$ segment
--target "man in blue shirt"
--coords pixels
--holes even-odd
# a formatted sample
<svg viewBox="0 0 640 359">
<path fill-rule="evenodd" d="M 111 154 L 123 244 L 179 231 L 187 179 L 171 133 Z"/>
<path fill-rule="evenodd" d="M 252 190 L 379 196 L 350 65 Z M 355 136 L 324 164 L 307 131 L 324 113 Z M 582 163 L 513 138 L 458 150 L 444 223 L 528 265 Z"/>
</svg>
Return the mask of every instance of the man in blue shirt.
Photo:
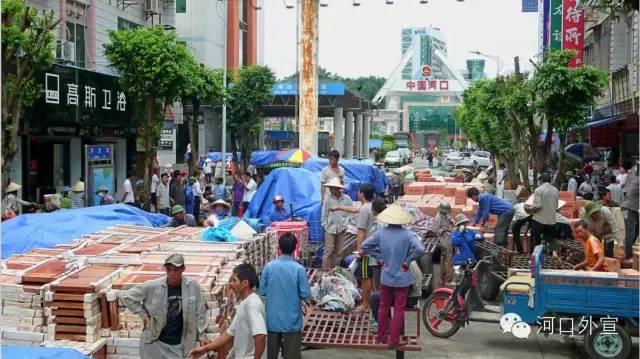
<svg viewBox="0 0 640 359">
<path fill-rule="evenodd" d="M 481 194 L 476 187 L 472 187 L 467 190 L 467 197 L 480 204 L 479 205 L 478 210 L 472 221 L 474 227 L 479 224 L 484 228 L 486 222 L 490 214 L 498 215 L 497 223 L 495 229 L 495 243 L 504 247 L 507 244 L 508 230 L 515 213 L 515 211 L 512 204 L 491 194 L 485 193 Z"/>
<path fill-rule="evenodd" d="M 380 292 L 380 306 L 378 312 L 378 340 L 383 343 L 387 343 L 392 347 L 401 346 L 400 333 L 404 323 L 404 314 L 410 287 L 414 283 L 410 270 L 410 263 L 420 258 L 425 252 L 424 248 L 413 231 L 401 227 L 412 222 L 414 218 L 397 204 L 393 204 L 377 216 L 377 221 L 389 225 L 373 233 L 361 246 L 361 254 L 373 254 L 379 252 L 382 260 L 382 270 Z M 390 310 L 392 306 L 394 311 L 390 327 L 390 334 L 387 342 L 387 330 L 389 326 Z"/>
<path fill-rule="evenodd" d="M 278 359 L 281 347 L 284 359 L 301 359 L 301 341 L 302 319 L 301 301 L 308 299 L 310 295 L 310 289 L 305 269 L 299 263 L 295 262 L 291 255 L 295 250 L 297 243 L 296 237 L 289 231 L 280 236 L 278 243 L 282 256 L 268 263 L 262 271 L 259 290 L 260 295 L 266 297 L 267 336 L 267 359 Z"/>
<path fill-rule="evenodd" d="M 290 219 L 291 215 L 284 205 L 285 201 L 283 197 L 279 195 L 275 195 L 273 202 L 273 206 L 270 213 L 270 221 L 275 222 L 286 221 Z"/>
</svg>

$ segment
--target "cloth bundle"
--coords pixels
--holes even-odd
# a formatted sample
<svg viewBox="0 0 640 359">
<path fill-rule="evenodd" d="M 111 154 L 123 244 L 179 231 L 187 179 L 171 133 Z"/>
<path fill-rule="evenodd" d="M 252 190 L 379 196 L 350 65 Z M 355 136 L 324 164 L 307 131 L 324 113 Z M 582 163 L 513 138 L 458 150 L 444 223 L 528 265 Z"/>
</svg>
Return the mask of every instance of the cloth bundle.
<svg viewBox="0 0 640 359">
<path fill-rule="evenodd" d="M 356 302 L 361 301 L 361 295 L 356 286 L 354 276 L 347 270 L 342 268 L 336 267 L 327 275 L 322 277 L 311 289 L 313 299 L 319 308 L 323 310 L 337 312 L 351 312 L 355 307 Z"/>
</svg>

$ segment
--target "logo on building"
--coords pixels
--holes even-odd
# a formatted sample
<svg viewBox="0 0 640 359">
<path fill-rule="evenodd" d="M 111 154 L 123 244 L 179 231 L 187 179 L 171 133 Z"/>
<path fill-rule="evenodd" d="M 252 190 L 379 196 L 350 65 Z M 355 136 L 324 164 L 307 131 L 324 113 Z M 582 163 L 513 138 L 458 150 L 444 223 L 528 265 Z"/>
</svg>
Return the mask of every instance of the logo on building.
<svg viewBox="0 0 640 359">
<path fill-rule="evenodd" d="M 426 77 L 430 77 L 432 74 L 432 68 L 430 65 L 426 64 L 424 65 L 422 65 L 421 69 L 422 75 Z"/>
</svg>

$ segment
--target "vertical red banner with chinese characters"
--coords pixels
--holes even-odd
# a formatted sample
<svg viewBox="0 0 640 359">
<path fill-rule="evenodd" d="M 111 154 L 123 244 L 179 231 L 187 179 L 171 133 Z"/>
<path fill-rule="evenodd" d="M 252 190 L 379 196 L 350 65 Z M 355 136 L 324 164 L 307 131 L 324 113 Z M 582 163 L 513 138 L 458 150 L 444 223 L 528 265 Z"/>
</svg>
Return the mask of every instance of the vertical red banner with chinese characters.
<svg viewBox="0 0 640 359">
<path fill-rule="evenodd" d="M 562 48 L 566 50 L 575 50 L 577 54 L 575 58 L 569 62 L 569 67 L 576 67 L 582 65 L 584 38 L 584 10 L 576 8 L 576 0 L 563 0 L 562 5 L 563 14 L 562 25 L 563 38 L 562 41 Z"/>
</svg>

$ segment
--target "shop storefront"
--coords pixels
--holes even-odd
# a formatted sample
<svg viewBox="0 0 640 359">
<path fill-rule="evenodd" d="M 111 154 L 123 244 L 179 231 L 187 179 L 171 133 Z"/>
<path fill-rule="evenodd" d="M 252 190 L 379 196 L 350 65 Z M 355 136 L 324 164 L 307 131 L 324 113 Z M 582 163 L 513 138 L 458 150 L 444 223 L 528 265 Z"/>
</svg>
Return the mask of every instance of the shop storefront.
<svg viewBox="0 0 640 359">
<path fill-rule="evenodd" d="M 14 163 L 13 180 L 23 184 L 23 198 L 41 203 L 43 194 L 59 192 L 63 186 L 71 186 L 84 177 L 85 146 L 101 144 L 112 145 L 114 150 L 116 192 L 120 189 L 128 171 L 136 162 L 136 126 L 133 119 L 132 104 L 128 102 L 128 97 L 121 88 L 116 77 L 72 67 L 54 65 L 49 71 L 42 76 L 43 95 L 23 116 L 19 132 L 19 154 Z"/>
</svg>

